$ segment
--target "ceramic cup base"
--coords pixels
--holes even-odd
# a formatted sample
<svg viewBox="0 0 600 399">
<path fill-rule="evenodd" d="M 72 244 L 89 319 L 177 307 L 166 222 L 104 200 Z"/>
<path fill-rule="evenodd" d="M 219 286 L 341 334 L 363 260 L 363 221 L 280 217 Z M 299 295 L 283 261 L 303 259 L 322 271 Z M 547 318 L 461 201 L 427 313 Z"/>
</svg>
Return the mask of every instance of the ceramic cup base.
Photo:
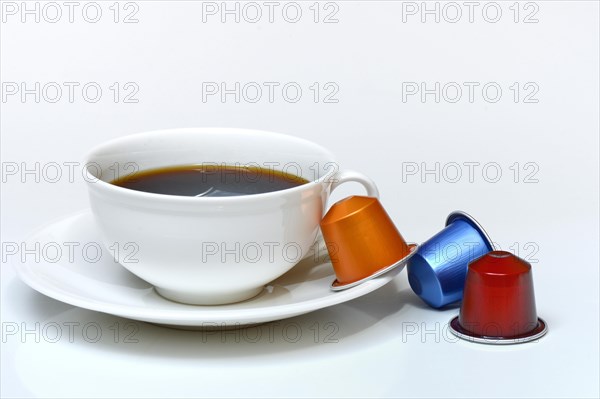
<svg viewBox="0 0 600 399">
<path fill-rule="evenodd" d="M 240 302 L 250 299 L 258 295 L 265 288 L 261 286 L 262 287 L 255 288 L 248 290 L 233 292 L 225 295 L 221 293 L 218 295 L 199 295 L 165 289 L 164 288 L 154 287 L 155 291 L 164 298 L 175 302 L 192 305 L 219 305 Z"/>
</svg>

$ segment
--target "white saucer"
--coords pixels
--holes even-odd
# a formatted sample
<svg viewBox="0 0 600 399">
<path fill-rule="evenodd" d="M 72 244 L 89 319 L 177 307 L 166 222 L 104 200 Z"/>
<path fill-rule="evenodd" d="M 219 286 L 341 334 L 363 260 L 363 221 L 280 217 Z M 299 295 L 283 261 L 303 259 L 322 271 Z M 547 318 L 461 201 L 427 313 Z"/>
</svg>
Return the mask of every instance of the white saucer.
<svg viewBox="0 0 600 399">
<path fill-rule="evenodd" d="M 302 261 L 290 271 L 267 286 L 258 296 L 246 301 L 229 305 L 207 306 L 187 305 L 169 301 L 158 295 L 150 284 L 133 275 L 115 261 L 110 251 L 102 247 L 101 258 L 95 263 L 85 260 L 83 248 L 87 243 L 88 259 L 96 257 L 94 248 L 98 248 L 101 241 L 90 211 L 84 211 L 51 224 L 39 230 L 28 238 L 25 248 L 34 248 L 37 242 L 42 249 L 45 245 L 49 251 L 58 245 L 62 248 L 62 255 L 55 261 L 57 251 L 49 252 L 37 262 L 30 261 L 16 265 L 17 273 L 25 283 L 37 291 L 57 300 L 80 307 L 136 320 L 168 325 L 207 328 L 232 327 L 284 319 L 345 302 L 367 294 L 383 286 L 394 278 L 403 268 L 397 268 L 386 274 L 344 291 L 334 292 L 329 287 L 335 275 L 330 262 L 314 262 L 314 255 Z M 69 259 L 69 247 L 63 243 L 76 243 L 80 245 L 69 244 L 73 249 L 74 257 Z"/>
</svg>

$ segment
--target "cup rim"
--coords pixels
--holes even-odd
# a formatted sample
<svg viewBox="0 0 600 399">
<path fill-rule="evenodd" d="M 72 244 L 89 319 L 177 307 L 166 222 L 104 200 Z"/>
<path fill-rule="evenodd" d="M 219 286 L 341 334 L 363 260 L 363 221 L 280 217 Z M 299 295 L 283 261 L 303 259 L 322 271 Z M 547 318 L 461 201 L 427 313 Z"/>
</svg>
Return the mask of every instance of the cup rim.
<svg viewBox="0 0 600 399">
<path fill-rule="evenodd" d="M 332 152 L 319 144 L 309 140 L 286 134 L 263 130 L 229 127 L 192 127 L 190 128 L 176 128 L 145 131 L 114 138 L 97 145 L 87 152 L 84 159 L 84 179 L 89 186 L 97 185 L 109 193 L 137 198 L 144 200 L 167 201 L 190 204 L 195 203 L 233 203 L 263 200 L 270 197 L 274 198 L 283 194 L 287 195 L 305 190 L 309 187 L 313 187 L 324 182 L 328 179 L 332 179 L 338 170 L 334 169 L 327 172 L 319 178 L 298 186 L 270 192 L 226 197 L 193 197 L 177 195 L 152 193 L 134 190 L 114 185 L 98 178 L 91 173 L 87 165 L 93 162 L 94 155 L 104 149 L 124 141 L 151 135 L 188 132 L 192 134 L 200 134 L 220 131 L 220 134 L 237 133 L 257 135 L 268 137 L 283 138 L 297 143 L 315 147 L 327 157 L 329 162 L 338 163 Z"/>
</svg>

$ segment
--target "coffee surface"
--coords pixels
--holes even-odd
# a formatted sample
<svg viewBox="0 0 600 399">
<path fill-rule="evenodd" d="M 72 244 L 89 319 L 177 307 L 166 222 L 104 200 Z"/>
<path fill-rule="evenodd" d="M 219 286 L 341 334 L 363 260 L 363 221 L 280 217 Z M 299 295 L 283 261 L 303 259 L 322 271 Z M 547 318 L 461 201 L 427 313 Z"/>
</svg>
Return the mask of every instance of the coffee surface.
<svg viewBox="0 0 600 399">
<path fill-rule="evenodd" d="M 272 169 L 250 166 L 252 167 L 221 165 L 182 165 L 139 171 L 112 181 L 111 183 L 118 186 L 134 190 L 151 193 L 195 197 L 224 197 L 259 194 L 287 189 L 308 183 L 304 178 Z"/>
</svg>

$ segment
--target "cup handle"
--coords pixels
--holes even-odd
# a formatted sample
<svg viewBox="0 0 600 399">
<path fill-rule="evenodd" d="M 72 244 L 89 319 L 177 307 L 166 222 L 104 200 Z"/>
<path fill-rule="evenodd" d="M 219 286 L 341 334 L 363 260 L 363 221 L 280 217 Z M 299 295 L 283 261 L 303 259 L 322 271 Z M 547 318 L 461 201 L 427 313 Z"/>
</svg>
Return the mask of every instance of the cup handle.
<svg viewBox="0 0 600 399">
<path fill-rule="evenodd" d="M 336 173 L 332 178 L 331 192 L 344 183 L 349 182 L 357 182 L 361 184 L 365 187 L 368 196 L 373 197 L 379 198 L 379 191 L 376 185 L 373 180 L 366 176 L 358 172 L 350 170 L 347 170 Z"/>
<path fill-rule="evenodd" d="M 367 196 L 379 198 L 379 191 L 374 181 L 368 177 L 358 172 L 350 170 L 345 170 L 340 172 L 339 172 L 332 176 L 330 181 L 332 182 L 330 192 L 334 190 L 342 184 L 348 182 L 356 182 L 361 184 L 367 190 Z M 314 250 L 318 254 L 329 254 L 320 229 L 314 244 L 313 244 L 311 253 L 314 254 Z M 306 257 L 310 256 L 309 252 Z"/>
</svg>

